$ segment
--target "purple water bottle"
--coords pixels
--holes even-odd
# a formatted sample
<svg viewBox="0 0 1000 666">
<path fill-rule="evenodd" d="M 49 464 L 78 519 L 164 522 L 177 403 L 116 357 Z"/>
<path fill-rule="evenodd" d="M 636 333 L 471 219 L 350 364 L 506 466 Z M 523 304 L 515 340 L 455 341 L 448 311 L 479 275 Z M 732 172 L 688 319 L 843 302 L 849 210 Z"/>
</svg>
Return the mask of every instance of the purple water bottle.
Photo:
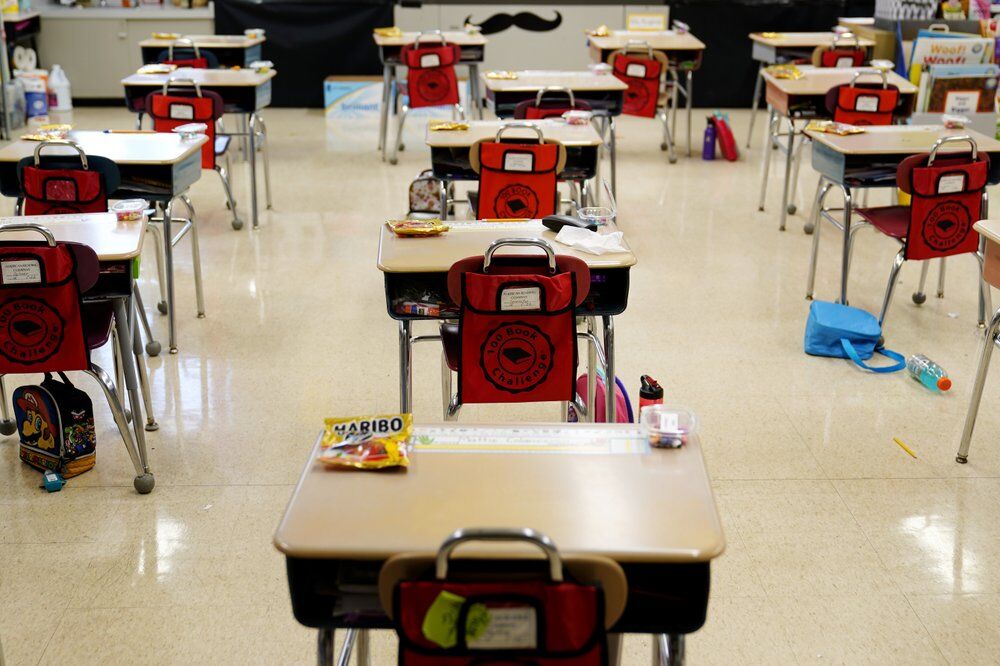
<svg viewBox="0 0 1000 666">
<path fill-rule="evenodd" d="M 716 142 L 716 128 L 710 117 L 704 132 L 703 143 L 703 149 L 702 154 L 703 160 L 715 160 Z"/>
</svg>

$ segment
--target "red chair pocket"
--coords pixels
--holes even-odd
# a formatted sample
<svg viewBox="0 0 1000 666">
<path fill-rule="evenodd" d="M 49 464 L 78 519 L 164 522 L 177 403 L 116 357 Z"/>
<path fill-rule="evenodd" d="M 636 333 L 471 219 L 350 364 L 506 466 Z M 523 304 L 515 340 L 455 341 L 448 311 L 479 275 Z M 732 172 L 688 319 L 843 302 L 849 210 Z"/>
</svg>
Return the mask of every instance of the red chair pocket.
<svg viewBox="0 0 1000 666">
<path fill-rule="evenodd" d="M 866 52 L 862 49 L 844 49 L 834 48 L 822 52 L 820 56 L 820 63 L 823 68 L 837 68 L 860 67 L 864 62 Z"/>
<path fill-rule="evenodd" d="M 941 158 L 931 166 L 913 167 L 910 176 L 912 202 L 909 228 L 906 240 L 906 258 L 918 260 L 978 251 L 979 237 L 972 227 L 981 217 L 982 194 L 987 184 L 989 167 L 987 159 L 981 158 L 977 162 L 964 161 L 957 163 L 953 159 Z"/>
<path fill-rule="evenodd" d="M 837 88 L 834 116 L 834 120 L 838 122 L 856 125 L 888 125 L 892 123 L 893 113 L 898 103 L 900 95 L 899 90 L 894 86 L 887 87 L 858 85 L 854 86 L 844 85 Z"/>
<path fill-rule="evenodd" d="M 169 59 L 162 61 L 162 64 L 169 64 L 177 66 L 179 68 L 184 67 L 198 69 L 208 69 L 208 62 L 206 58 L 202 57 L 195 57 L 193 58 L 187 58 Z"/>
<path fill-rule="evenodd" d="M 404 47 L 401 53 L 401 59 L 408 69 L 406 90 L 411 108 L 459 104 L 459 94 L 454 64 L 459 60 L 461 51 L 459 46 L 451 44 L 442 44 L 435 46 L 420 46 L 412 44 Z"/>
<path fill-rule="evenodd" d="M 30 165 L 22 170 L 22 189 L 24 196 L 24 215 L 95 213 L 107 211 L 107 194 L 104 190 L 101 174 L 96 171 L 81 169 L 49 169 Z"/>
<path fill-rule="evenodd" d="M 483 142 L 479 144 L 480 178 L 477 217 L 481 219 L 498 218 L 506 219 L 519 218 L 539 218 L 555 213 L 559 199 L 557 191 L 557 172 L 560 150 L 560 146 L 556 144 L 526 144 Z"/>
<path fill-rule="evenodd" d="M 624 95 L 623 111 L 625 114 L 651 118 L 655 116 L 659 97 L 660 83 L 663 66 L 661 62 L 655 59 L 618 54 L 613 59 L 613 74 L 629 86 Z"/>
<path fill-rule="evenodd" d="M 497 275 L 470 272 L 463 275 L 460 332 L 460 347 L 458 392 L 461 403 L 497 403 L 571 400 L 574 395 L 577 352 L 574 310 L 576 294 L 573 273 L 560 273 L 553 276 L 529 274 Z"/>
<path fill-rule="evenodd" d="M 169 132 L 179 126 L 191 123 L 203 123 L 207 125 L 206 134 L 209 140 L 202 146 L 202 169 L 212 169 L 215 165 L 215 121 L 221 114 L 221 101 L 212 96 L 207 95 L 202 97 L 173 94 L 151 93 L 147 99 L 147 112 L 152 117 L 154 129 L 158 132 Z"/>
</svg>

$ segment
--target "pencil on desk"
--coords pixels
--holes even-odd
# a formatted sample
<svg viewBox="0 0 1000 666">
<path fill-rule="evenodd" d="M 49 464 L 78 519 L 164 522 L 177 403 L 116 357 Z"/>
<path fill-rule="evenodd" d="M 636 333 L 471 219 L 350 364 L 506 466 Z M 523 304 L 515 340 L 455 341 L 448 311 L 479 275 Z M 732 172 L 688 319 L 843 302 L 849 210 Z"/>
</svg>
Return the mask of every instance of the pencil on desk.
<svg viewBox="0 0 1000 666">
<path fill-rule="evenodd" d="M 898 438 L 893 438 L 893 441 L 901 448 L 912 457 L 916 459 L 917 457 L 913 450 L 910 448 L 903 442 Z"/>
</svg>

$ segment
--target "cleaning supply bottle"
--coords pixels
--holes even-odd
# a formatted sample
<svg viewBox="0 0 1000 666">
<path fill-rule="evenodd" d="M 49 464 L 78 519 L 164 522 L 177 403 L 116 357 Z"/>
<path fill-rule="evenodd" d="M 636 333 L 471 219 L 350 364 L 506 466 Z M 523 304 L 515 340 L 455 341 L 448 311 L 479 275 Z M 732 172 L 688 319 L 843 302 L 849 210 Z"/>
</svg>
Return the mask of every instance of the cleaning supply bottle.
<svg viewBox="0 0 1000 666">
<path fill-rule="evenodd" d="M 702 154 L 703 160 L 714 160 L 716 147 L 716 127 L 712 117 L 710 115 L 704 132 L 703 143 L 703 152 Z"/>
<path fill-rule="evenodd" d="M 55 111 L 67 111 L 72 109 L 71 90 L 70 82 L 64 71 L 58 64 L 54 64 L 48 78 L 48 85 L 52 95 L 50 102 L 51 109 Z"/>
<path fill-rule="evenodd" d="M 650 405 L 659 404 L 663 404 L 664 394 L 663 389 L 657 381 L 648 375 L 642 375 L 640 379 L 641 384 L 640 391 L 640 404 L 639 415 L 641 420 L 641 415 L 644 408 Z"/>
<path fill-rule="evenodd" d="M 907 361 L 907 370 L 910 376 L 932 391 L 941 392 L 947 391 L 952 387 L 952 382 L 943 368 L 924 355 L 918 354 L 910 357 Z"/>
</svg>

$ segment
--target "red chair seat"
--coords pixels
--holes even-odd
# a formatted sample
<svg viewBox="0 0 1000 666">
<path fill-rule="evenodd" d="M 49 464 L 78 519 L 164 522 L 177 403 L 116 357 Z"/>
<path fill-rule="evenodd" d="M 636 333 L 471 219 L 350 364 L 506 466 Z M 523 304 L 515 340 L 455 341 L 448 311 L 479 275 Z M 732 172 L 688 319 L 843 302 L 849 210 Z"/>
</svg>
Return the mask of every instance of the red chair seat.
<svg viewBox="0 0 1000 666">
<path fill-rule="evenodd" d="M 449 368 L 454 372 L 458 372 L 458 365 L 461 352 L 461 341 L 458 324 L 442 323 L 440 326 L 440 330 L 446 362 Z"/>
<path fill-rule="evenodd" d="M 910 206 L 897 205 L 871 208 L 860 208 L 855 211 L 880 232 L 893 238 L 902 239 L 906 238 L 910 220 Z"/>
<path fill-rule="evenodd" d="M 108 302 L 97 302 L 95 303 L 84 303 L 81 312 L 83 326 L 87 347 L 92 350 L 104 346 L 110 338 L 113 322 L 113 305 Z"/>
</svg>

